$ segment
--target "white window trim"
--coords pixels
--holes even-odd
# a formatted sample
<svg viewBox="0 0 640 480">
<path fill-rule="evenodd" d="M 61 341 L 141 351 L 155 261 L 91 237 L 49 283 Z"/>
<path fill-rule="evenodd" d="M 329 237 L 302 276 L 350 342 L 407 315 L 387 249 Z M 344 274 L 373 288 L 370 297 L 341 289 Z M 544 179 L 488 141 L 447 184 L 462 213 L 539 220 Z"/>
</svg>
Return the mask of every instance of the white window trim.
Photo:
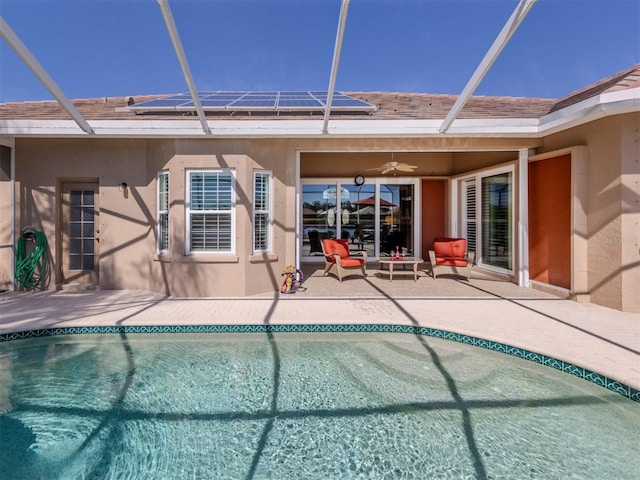
<svg viewBox="0 0 640 480">
<path fill-rule="evenodd" d="M 156 196 L 157 204 L 156 229 L 156 235 L 157 239 L 156 246 L 157 253 L 168 253 L 170 249 L 170 222 L 169 218 L 170 206 L 170 175 L 168 170 L 161 170 L 163 171 L 158 171 L 156 180 L 157 182 L 157 198 Z M 167 210 L 160 209 L 161 180 L 161 177 L 166 175 L 167 179 L 167 189 L 166 193 L 167 197 Z M 161 226 L 161 214 L 167 214 L 167 232 L 168 240 L 166 249 L 161 248 L 162 237 Z"/>
<path fill-rule="evenodd" d="M 272 171 L 262 170 L 254 170 L 253 179 L 253 190 L 252 233 L 252 245 L 253 253 L 267 253 L 272 251 L 273 247 L 273 175 Z M 255 192 L 256 179 L 258 175 L 264 175 L 268 177 L 269 184 L 267 194 L 268 195 L 267 200 L 268 207 L 266 210 L 260 209 L 261 210 L 256 209 L 256 190 Z M 255 219 L 257 213 L 267 214 L 268 218 L 267 225 L 267 243 L 266 248 L 256 249 L 256 228 Z"/>
<path fill-rule="evenodd" d="M 232 168 L 214 168 L 210 169 L 185 169 L 185 214 L 186 218 L 185 225 L 186 230 L 185 235 L 185 255 L 224 255 L 235 254 L 236 248 L 236 174 L 236 170 Z M 231 217 L 230 221 L 231 227 L 231 234 L 230 250 L 218 251 L 199 251 L 201 250 L 191 251 L 190 247 L 191 243 L 191 183 L 190 179 L 192 173 L 230 173 L 231 177 L 231 206 L 230 211 Z M 227 210 L 196 210 L 195 212 L 204 214 L 227 213 Z"/>
</svg>

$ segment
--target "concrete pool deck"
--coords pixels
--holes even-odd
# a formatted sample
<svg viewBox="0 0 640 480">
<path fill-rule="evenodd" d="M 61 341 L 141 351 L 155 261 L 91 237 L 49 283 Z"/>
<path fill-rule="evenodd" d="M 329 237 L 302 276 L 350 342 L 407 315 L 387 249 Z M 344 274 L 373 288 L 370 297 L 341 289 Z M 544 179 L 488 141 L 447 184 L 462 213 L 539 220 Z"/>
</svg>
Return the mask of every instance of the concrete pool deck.
<svg viewBox="0 0 640 480">
<path fill-rule="evenodd" d="M 313 324 L 387 324 L 429 327 L 498 342 L 545 355 L 585 368 L 640 390 L 640 315 L 622 312 L 592 304 L 579 303 L 533 289 L 519 287 L 510 283 L 473 274 L 470 283 L 455 277 L 431 278 L 422 271 L 416 283 L 411 276 L 394 278 L 393 282 L 371 270 L 366 278 L 348 277 L 341 284 L 334 276 L 323 277 L 321 266 L 305 266 L 303 289 L 292 295 L 270 294 L 236 298 L 175 298 L 145 291 L 121 291 L 117 290 L 13 292 L 0 296 L 0 334 L 59 327 L 90 326 L 201 325 L 257 324 L 262 325 Z"/>
</svg>

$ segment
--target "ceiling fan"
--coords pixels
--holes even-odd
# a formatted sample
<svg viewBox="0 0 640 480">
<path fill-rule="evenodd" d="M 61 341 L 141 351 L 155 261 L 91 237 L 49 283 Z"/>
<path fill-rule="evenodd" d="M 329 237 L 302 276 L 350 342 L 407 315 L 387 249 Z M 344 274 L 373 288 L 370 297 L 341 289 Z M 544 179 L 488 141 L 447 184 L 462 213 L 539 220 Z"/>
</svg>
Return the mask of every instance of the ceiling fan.
<svg viewBox="0 0 640 480">
<path fill-rule="evenodd" d="M 401 162 L 394 161 L 390 161 L 385 163 L 380 166 L 375 168 L 367 169 L 369 171 L 377 171 L 384 175 L 390 172 L 398 172 L 414 172 L 412 171 L 418 167 L 416 166 Z"/>
</svg>

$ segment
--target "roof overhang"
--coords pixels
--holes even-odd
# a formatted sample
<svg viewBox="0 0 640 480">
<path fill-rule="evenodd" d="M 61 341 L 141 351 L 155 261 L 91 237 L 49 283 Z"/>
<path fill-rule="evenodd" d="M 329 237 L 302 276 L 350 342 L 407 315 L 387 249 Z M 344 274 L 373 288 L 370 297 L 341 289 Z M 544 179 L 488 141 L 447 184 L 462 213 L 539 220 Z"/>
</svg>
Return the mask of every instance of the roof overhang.
<svg viewBox="0 0 640 480">
<path fill-rule="evenodd" d="M 640 112 L 640 87 L 612 92 L 603 93 L 544 116 L 540 120 L 540 124 L 539 128 L 541 136 L 548 135 L 608 116 L 636 112 Z"/>
<path fill-rule="evenodd" d="M 640 111 L 640 87 L 601 94 L 539 118 L 485 119 L 456 119 L 445 134 L 440 131 L 442 120 L 415 120 L 335 119 L 330 122 L 328 132 L 330 137 L 354 138 L 365 137 L 473 137 L 538 138 L 564 130 L 608 116 Z M 211 134 L 207 138 L 327 138 L 322 119 L 285 120 L 256 118 L 249 120 L 209 120 Z M 124 138 L 204 138 L 201 122 L 195 119 L 171 119 L 93 120 L 92 125 L 95 133 L 91 137 Z M 0 135 L 16 137 L 87 137 L 86 133 L 72 120 L 0 120 Z"/>
</svg>

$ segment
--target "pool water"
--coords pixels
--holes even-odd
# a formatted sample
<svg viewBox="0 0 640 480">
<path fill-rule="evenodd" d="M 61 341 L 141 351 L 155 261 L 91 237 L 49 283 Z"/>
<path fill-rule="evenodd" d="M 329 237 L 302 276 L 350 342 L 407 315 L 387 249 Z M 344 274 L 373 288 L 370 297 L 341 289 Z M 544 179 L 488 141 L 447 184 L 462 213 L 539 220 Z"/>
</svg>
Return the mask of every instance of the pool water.
<svg viewBox="0 0 640 480">
<path fill-rule="evenodd" d="M 218 334 L 138 334 L 80 335 L 12 341 L 0 345 L 0 478 L 5 479 L 502 479 L 635 479 L 640 467 L 640 405 L 617 394 L 556 370 L 506 355 L 458 343 L 407 334 L 288 333 Z"/>
</svg>

